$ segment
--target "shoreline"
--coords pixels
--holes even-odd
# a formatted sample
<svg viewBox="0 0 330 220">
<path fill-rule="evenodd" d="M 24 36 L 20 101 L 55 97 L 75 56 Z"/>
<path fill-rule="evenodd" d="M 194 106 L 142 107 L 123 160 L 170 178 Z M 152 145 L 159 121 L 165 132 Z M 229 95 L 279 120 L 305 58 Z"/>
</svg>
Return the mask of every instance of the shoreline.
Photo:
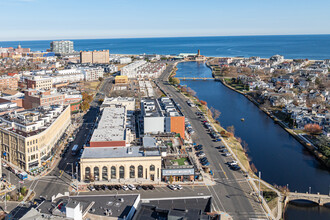
<svg viewBox="0 0 330 220">
<path fill-rule="evenodd" d="M 256 187 L 255 182 L 258 178 L 256 174 L 253 170 L 251 166 L 251 162 L 249 158 L 247 153 L 242 146 L 235 136 L 231 137 L 225 137 L 221 135 L 222 141 L 230 152 L 234 156 L 241 166 L 243 171 L 249 174 L 252 179 L 250 184 L 252 188 Z M 277 193 L 277 197 L 275 198 L 277 205 L 271 209 L 270 208 L 268 202 L 265 201 L 263 197 L 260 202 L 263 204 L 265 210 L 269 210 L 272 213 L 276 212 L 277 218 L 279 220 L 279 216 L 283 216 L 286 208 L 282 203 L 283 197 L 281 193 L 271 184 L 261 179 L 260 181 L 263 186 L 267 188 L 271 192 Z M 198 97 L 196 96 L 191 96 L 182 92 L 178 87 L 172 85 L 184 96 L 190 99 L 193 103 L 197 104 L 196 106 L 200 111 L 204 113 L 206 118 L 209 122 L 215 131 L 219 132 L 224 131 L 227 133 L 229 133 L 226 129 L 221 126 L 220 123 L 218 124 L 216 119 L 212 118 L 214 117 L 207 112 L 211 111 L 207 105 L 202 105 Z M 183 62 L 192 62 L 190 61 L 179 61 L 175 63 L 175 64 L 169 78 L 176 76 L 177 64 Z M 200 106 L 196 103 L 197 101 Z M 240 153 L 237 152 L 240 151 Z"/>
<path fill-rule="evenodd" d="M 303 139 L 297 134 L 293 131 L 287 130 L 291 128 L 289 128 L 280 120 L 270 112 L 268 110 L 260 108 L 260 104 L 249 95 L 238 90 L 237 90 L 229 85 L 224 81 L 224 78 L 216 78 L 214 77 L 216 81 L 220 81 L 223 85 L 232 90 L 242 95 L 258 107 L 258 109 L 265 113 L 266 115 L 272 119 L 274 123 L 278 124 L 281 127 L 289 134 L 294 138 L 306 149 L 315 157 L 315 159 L 328 169 L 330 169 L 330 165 L 326 163 L 326 162 L 322 157 L 323 155 L 319 152 L 313 146 L 309 146 L 310 144 Z M 211 69 L 208 65 L 207 66 Z"/>
</svg>

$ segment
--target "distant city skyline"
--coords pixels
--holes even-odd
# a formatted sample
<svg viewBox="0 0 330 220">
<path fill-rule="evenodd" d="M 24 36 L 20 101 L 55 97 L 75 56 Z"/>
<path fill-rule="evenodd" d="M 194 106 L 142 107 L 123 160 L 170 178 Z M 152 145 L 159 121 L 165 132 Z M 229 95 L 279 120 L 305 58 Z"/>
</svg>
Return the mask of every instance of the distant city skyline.
<svg viewBox="0 0 330 220">
<path fill-rule="evenodd" d="M 93 39 L 126 38 L 171 37 L 212 36 L 237 36 L 260 35 L 273 35 L 330 34 L 330 27 L 327 22 L 330 18 L 328 11 L 330 7 L 330 1 L 320 0 L 317 3 L 305 0 L 279 0 L 275 2 L 266 2 L 258 0 L 252 0 L 248 1 L 238 0 L 234 2 L 217 0 L 204 2 L 193 0 L 188 2 L 169 0 L 164 3 L 147 0 L 136 1 L 130 0 L 117 1 L 111 0 L 96 0 L 92 2 L 85 0 L 78 1 L 58 0 L 54 2 L 41 0 L 14 0 L 8 1 L 0 0 L 0 7 L 2 8 L 0 30 L 1 30 L 0 41 L 48 40 L 71 39 Z"/>
</svg>

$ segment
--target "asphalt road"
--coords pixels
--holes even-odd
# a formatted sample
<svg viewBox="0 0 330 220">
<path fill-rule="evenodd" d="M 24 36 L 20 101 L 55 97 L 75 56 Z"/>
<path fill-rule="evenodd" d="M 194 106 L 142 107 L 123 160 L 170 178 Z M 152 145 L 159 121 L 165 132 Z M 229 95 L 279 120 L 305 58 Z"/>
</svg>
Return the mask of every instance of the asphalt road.
<svg viewBox="0 0 330 220">
<path fill-rule="evenodd" d="M 42 196 L 46 198 L 51 198 L 51 196 L 61 193 L 67 192 L 70 185 L 72 181 L 72 164 L 73 166 L 73 172 L 75 175 L 77 168 L 76 163 L 79 161 L 77 156 L 72 156 L 71 151 L 72 147 L 76 144 L 79 146 L 79 150 L 87 142 L 89 137 L 92 133 L 94 122 L 99 112 L 99 99 L 104 99 L 105 95 L 108 95 L 111 89 L 112 85 L 113 77 L 105 78 L 101 86 L 99 92 L 95 96 L 90 106 L 90 110 L 81 119 L 72 123 L 77 123 L 78 128 L 75 132 L 74 139 L 70 145 L 69 150 L 54 169 L 46 176 L 40 178 L 32 181 L 25 181 L 21 184 L 32 190 L 36 193 L 35 198 Z M 10 182 L 18 187 L 20 179 L 15 175 L 7 170 L 8 169 L 3 168 L 3 172 L 7 174 L 7 180 L 10 174 Z"/>
<path fill-rule="evenodd" d="M 241 172 L 231 171 L 224 163 L 233 159 L 223 157 L 217 148 L 221 143 L 213 142 L 201 123 L 194 113 L 197 109 L 189 107 L 186 103 L 187 99 L 175 90 L 175 88 L 168 84 L 166 80 L 173 67 L 173 63 L 170 63 L 160 78 L 156 81 L 165 92 L 171 95 L 174 100 L 181 105 L 183 113 L 189 120 L 195 131 L 193 138 L 195 142 L 204 146 L 204 151 L 211 165 L 210 166 L 214 174 L 214 179 L 217 184 L 213 186 L 184 186 L 182 190 L 178 191 L 173 191 L 166 187 L 156 187 L 156 190 L 148 191 L 141 190 L 133 192 L 140 193 L 142 198 L 180 197 L 193 196 L 212 195 L 213 199 L 213 209 L 219 211 L 224 211 L 231 215 L 235 219 L 245 219 L 254 218 L 263 219 L 267 217 L 261 206 L 257 201 L 256 197 L 249 195 L 252 190 Z M 85 144 L 92 130 L 93 125 L 99 111 L 99 107 L 98 100 L 109 94 L 111 88 L 112 78 L 106 78 L 99 91 L 96 95 L 92 103 L 89 112 L 85 114 L 79 125 L 74 141 L 70 146 L 70 151 L 61 160 L 56 168 L 46 176 L 34 181 L 25 181 L 24 185 L 35 191 L 37 197 L 42 196 L 48 199 L 57 194 L 66 192 L 72 180 L 72 165 L 78 161 L 77 157 L 71 155 L 71 147 L 76 144 L 81 147 Z M 133 193 L 132 191 L 103 190 L 99 191 L 80 193 L 78 194 L 94 194 Z M 18 183 L 18 179 L 15 175 L 11 175 L 11 182 Z"/>
<path fill-rule="evenodd" d="M 166 93 L 171 95 L 174 100 L 179 103 L 185 116 L 190 122 L 195 132 L 192 138 L 195 142 L 204 146 L 203 150 L 205 153 L 210 163 L 210 167 L 214 174 L 214 179 L 217 184 L 213 186 L 208 186 L 207 188 L 209 192 L 213 197 L 213 202 L 215 210 L 227 212 L 236 219 L 262 218 L 266 218 L 266 214 L 263 210 L 262 206 L 257 201 L 256 197 L 250 195 L 252 189 L 243 175 L 241 171 L 232 171 L 225 163 L 234 159 L 232 158 L 222 156 L 217 147 L 223 145 L 222 143 L 213 141 L 200 120 L 195 114 L 197 108 L 190 107 L 187 103 L 187 99 L 172 86 L 168 84 L 167 79 L 174 65 L 170 64 L 158 80 L 155 80 L 158 84 Z"/>
</svg>

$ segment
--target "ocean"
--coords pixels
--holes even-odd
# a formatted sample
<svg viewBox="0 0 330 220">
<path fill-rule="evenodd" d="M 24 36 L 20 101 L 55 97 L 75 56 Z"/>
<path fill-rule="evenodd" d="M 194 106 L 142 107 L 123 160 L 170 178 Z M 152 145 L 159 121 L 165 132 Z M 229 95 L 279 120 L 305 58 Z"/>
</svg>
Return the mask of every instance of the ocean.
<svg viewBox="0 0 330 220">
<path fill-rule="evenodd" d="M 258 56 L 264 58 L 268 58 L 276 54 L 282 55 L 289 59 L 297 58 L 302 59 L 318 59 L 316 60 L 330 59 L 330 35 L 278 35 L 274 36 L 230 36 L 208 37 L 185 37 L 163 38 L 137 38 L 115 39 L 84 39 L 74 40 L 74 48 L 76 51 L 85 50 L 96 50 L 109 49 L 111 54 L 151 54 L 174 55 L 181 53 L 196 53 L 199 48 L 202 55 L 209 56 L 238 57 L 237 56 L 243 57 Z M 15 47 L 20 43 L 22 47 L 28 47 L 35 51 L 46 51 L 50 46 L 51 40 L 39 40 L 37 41 L 0 41 L 0 47 Z"/>
</svg>

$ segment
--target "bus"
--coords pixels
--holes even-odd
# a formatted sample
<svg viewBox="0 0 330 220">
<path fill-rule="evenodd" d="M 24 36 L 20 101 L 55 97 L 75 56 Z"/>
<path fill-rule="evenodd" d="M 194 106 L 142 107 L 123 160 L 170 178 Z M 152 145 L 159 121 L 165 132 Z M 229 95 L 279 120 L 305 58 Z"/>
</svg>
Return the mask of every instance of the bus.
<svg viewBox="0 0 330 220">
<path fill-rule="evenodd" d="M 78 145 L 74 145 L 71 151 L 72 156 L 73 155 L 76 155 L 78 151 Z"/>
<path fill-rule="evenodd" d="M 24 180 L 28 178 L 28 174 L 25 172 L 21 172 L 23 173 L 18 174 L 18 177 L 22 180 Z"/>
</svg>

